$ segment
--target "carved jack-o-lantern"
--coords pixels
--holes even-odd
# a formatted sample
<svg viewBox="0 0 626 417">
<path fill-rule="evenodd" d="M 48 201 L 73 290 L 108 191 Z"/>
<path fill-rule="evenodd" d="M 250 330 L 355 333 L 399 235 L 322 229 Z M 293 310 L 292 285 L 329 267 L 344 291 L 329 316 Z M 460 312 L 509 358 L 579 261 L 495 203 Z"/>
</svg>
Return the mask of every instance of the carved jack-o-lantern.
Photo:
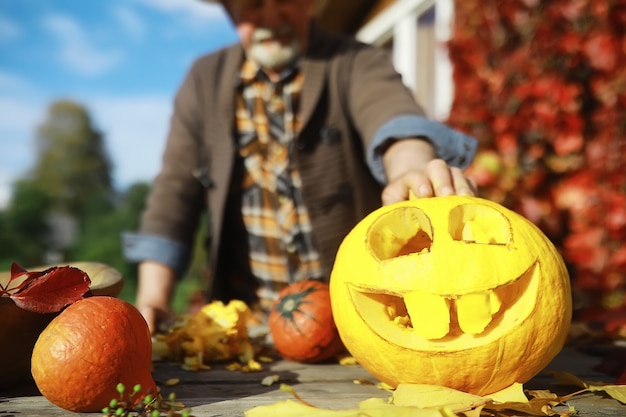
<svg viewBox="0 0 626 417">
<path fill-rule="evenodd" d="M 515 383 L 525 383 L 543 369 L 563 347 L 571 319 L 571 298 L 569 276 L 562 259 L 553 245 L 537 227 L 523 217 L 495 203 L 475 197 L 452 196 L 413 200 L 383 207 L 371 213 L 348 234 L 338 251 L 330 282 L 333 315 L 341 337 L 348 350 L 363 367 L 380 380 L 392 386 L 402 383 L 421 383 L 441 385 L 480 395 L 496 392 Z"/>
</svg>

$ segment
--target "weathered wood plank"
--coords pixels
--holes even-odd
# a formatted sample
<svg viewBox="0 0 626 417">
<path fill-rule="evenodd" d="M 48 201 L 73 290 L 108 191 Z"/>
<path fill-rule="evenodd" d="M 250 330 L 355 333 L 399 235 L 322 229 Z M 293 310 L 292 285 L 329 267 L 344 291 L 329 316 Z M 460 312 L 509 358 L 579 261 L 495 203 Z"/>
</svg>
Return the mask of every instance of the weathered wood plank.
<svg viewBox="0 0 626 417">
<path fill-rule="evenodd" d="M 291 384 L 301 397 L 316 406 L 334 409 L 356 408 L 360 401 L 373 397 L 388 398 L 390 394 L 373 386 L 354 384 L 355 379 L 368 380 L 375 384 L 375 379 L 359 366 L 343 366 L 335 364 L 306 365 L 292 362 L 280 361 L 267 365 L 263 372 L 247 373 L 226 370 L 223 365 L 217 365 L 210 371 L 192 372 L 184 371 L 176 364 L 158 363 L 153 374 L 165 396 L 174 391 L 179 400 L 192 409 L 195 417 L 243 416 L 245 411 L 257 406 L 270 404 L 292 398 L 290 394 L 280 390 L 279 383 Z M 69 413 L 51 404 L 43 397 L 23 389 L 7 393 L 0 393 L 0 417 L 91 416 L 95 414 Z M 600 381 L 609 379 L 606 375 L 594 372 L 592 368 L 598 363 L 599 358 L 581 354 L 574 349 L 565 349 L 546 369 L 571 372 L 586 381 Z M 576 397 L 569 403 L 578 410 L 578 417 L 626 417 L 626 406 L 597 394 L 587 394 Z M 556 386 L 553 376 L 540 374 L 524 386 L 530 389 L 548 389 L 559 394 L 572 393 L 576 388 Z M 268 387 L 260 383 L 265 376 L 279 374 L 279 382 Z M 173 387 L 164 387 L 164 382 L 170 378 L 180 378 L 181 382 Z"/>
</svg>

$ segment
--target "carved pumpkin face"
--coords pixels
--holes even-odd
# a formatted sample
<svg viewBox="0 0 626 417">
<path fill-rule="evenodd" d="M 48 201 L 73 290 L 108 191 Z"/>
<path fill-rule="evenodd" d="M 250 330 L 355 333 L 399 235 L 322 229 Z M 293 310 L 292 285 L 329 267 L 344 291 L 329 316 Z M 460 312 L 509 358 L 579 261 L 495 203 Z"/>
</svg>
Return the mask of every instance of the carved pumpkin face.
<svg viewBox="0 0 626 417">
<path fill-rule="evenodd" d="M 538 228 L 526 219 L 496 203 L 475 197 L 452 196 L 407 201 L 378 209 L 361 221 L 346 237 L 338 251 L 330 282 L 331 300 L 334 318 L 344 345 L 361 365 L 380 380 L 392 386 L 402 383 L 421 383 L 441 385 L 480 395 L 490 394 L 518 382 L 525 383 L 545 367 L 561 349 L 565 341 L 571 318 L 571 301 L 569 277 L 561 257 L 552 244 Z"/>
</svg>

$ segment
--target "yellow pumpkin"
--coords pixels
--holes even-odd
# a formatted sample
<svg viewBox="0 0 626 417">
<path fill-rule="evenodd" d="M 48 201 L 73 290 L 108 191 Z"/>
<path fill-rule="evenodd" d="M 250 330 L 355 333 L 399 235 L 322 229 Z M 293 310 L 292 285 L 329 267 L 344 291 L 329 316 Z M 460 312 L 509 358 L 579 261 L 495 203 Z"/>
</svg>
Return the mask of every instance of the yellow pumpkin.
<svg viewBox="0 0 626 417">
<path fill-rule="evenodd" d="M 527 219 L 496 203 L 476 197 L 452 196 L 413 200 L 382 207 L 364 218 L 346 237 L 339 248 L 331 276 L 330 285 L 332 312 L 341 337 L 347 349 L 363 367 L 380 380 L 394 387 L 401 383 L 421 383 L 442 385 L 478 395 L 494 393 L 515 383 L 525 383 L 543 369 L 559 352 L 565 342 L 571 319 L 571 294 L 569 276 L 561 256 L 545 235 Z"/>
</svg>

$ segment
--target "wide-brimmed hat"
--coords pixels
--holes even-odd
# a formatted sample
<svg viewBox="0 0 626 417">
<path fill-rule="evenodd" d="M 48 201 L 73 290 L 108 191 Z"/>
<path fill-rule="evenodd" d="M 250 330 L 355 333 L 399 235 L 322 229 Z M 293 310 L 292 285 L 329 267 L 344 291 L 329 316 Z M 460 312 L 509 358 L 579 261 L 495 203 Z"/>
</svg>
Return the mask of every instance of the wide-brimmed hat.
<svg viewBox="0 0 626 417">
<path fill-rule="evenodd" d="M 324 6 L 328 1 L 329 0 L 314 0 L 314 5 L 315 5 L 314 9 L 316 13 L 322 10 Z M 209 3 L 218 3 L 224 5 L 230 1 L 228 0 L 200 0 Z"/>
</svg>

